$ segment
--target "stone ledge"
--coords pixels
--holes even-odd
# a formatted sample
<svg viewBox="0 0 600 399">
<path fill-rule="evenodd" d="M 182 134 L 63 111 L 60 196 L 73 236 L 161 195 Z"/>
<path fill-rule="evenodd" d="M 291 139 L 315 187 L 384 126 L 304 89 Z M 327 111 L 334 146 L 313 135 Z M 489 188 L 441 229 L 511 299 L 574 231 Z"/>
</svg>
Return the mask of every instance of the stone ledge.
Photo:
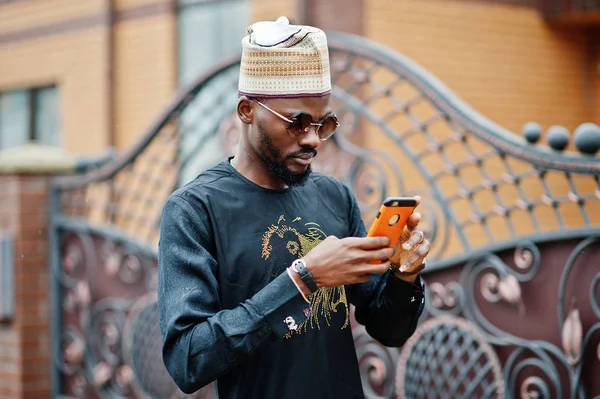
<svg viewBox="0 0 600 399">
<path fill-rule="evenodd" d="M 35 143 L 29 143 L 25 145 L 0 151 L 0 174 L 54 174 L 71 173 L 76 169 L 77 160 L 75 156 L 60 148 L 42 145 Z"/>
</svg>

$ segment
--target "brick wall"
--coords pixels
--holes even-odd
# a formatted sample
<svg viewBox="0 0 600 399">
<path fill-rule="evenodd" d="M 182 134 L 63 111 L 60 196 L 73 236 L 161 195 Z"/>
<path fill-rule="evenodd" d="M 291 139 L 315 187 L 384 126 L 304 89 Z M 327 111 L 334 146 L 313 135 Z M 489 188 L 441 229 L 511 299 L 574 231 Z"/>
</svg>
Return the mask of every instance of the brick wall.
<svg viewBox="0 0 600 399">
<path fill-rule="evenodd" d="M 116 9 L 130 9 L 136 7 L 143 6 L 147 6 L 159 3 L 162 1 L 158 0 L 112 0 Z M 168 3 L 166 2 L 161 2 L 164 3 Z"/>
<path fill-rule="evenodd" d="M 367 36 L 392 48 L 413 59 L 438 77 L 448 86 L 477 110 L 501 125 L 519 133 L 525 122 L 538 121 L 545 128 L 553 124 L 561 124 L 571 129 L 593 117 L 593 109 L 585 102 L 584 87 L 590 83 L 585 81 L 586 49 L 585 34 L 582 29 L 561 30 L 547 26 L 536 9 L 507 5 L 466 1 L 416 0 L 391 1 L 387 0 L 365 0 L 365 28 Z"/>
<path fill-rule="evenodd" d="M 74 3 L 69 0 L 50 0 L 46 2 L 18 1 L 0 5 L 0 91 L 50 84 L 56 84 L 59 91 L 61 125 L 64 146 L 70 150 L 83 153 L 97 153 L 107 146 L 107 93 L 105 81 L 107 76 L 106 37 L 105 28 L 93 25 L 85 29 L 66 28 L 66 33 L 58 33 L 65 21 L 80 19 L 89 16 L 98 15 L 100 0 Z M 51 34 L 41 35 L 39 28 L 45 28 Z"/>
<path fill-rule="evenodd" d="M 274 20 L 281 16 L 285 16 L 295 23 L 295 19 L 297 16 L 297 0 L 252 0 L 252 21 L 254 22 L 264 20 Z"/>
<path fill-rule="evenodd" d="M 364 4 L 364 0 L 330 0 L 326 1 L 318 0 L 306 0 L 307 4 L 306 9 L 307 19 L 304 23 L 317 26 L 326 31 L 335 31 L 346 32 L 360 35 L 364 34 L 363 30 L 364 16 L 363 10 Z M 343 14 L 340 10 L 344 10 Z"/>
<path fill-rule="evenodd" d="M 0 398 L 50 398 L 50 367 L 51 363 L 50 344 L 49 271 L 48 263 L 47 216 L 48 196 L 47 198 L 48 176 L 9 174 L 0 174 L 0 186 L 4 188 L 0 192 L 0 231 L 10 233 L 14 240 L 15 300 L 15 316 L 12 322 L 0 324 Z"/>
<path fill-rule="evenodd" d="M 42 26 L 88 15 L 94 15 L 102 12 L 105 7 L 106 0 L 90 0 L 73 2 L 72 0 L 45 0 L 43 1 L 13 1 L 1 5 L 0 20 L 0 34 L 10 32 L 21 31 L 34 26 Z"/>
<path fill-rule="evenodd" d="M 0 326 L 0 398 L 4 399 L 14 397 L 20 388 L 21 368 L 20 362 L 21 354 L 19 331 L 16 323 L 2 323 Z M 3 188 L 0 192 L 0 231 L 4 234 L 10 234 L 14 239 L 14 234 L 18 233 L 18 221 L 19 217 L 17 211 L 19 206 L 18 199 L 18 184 L 15 178 L 11 176 L 0 176 L 0 182 Z"/>
<path fill-rule="evenodd" d="M 176 84 L 175 23 L 170 0 L 120 0 L 115 2 L 113 34 L 113 46 L 111 51 L 111 29 L 108 23 L 107 0 L 93 0 L 74 3 L 70 0 L 29 0 L 0 4 L 0 91 L 50 84 L 57 84 L 59 92 L 63 145 L 69 151 L 86 154 L 99 154 L 111 143 L 119 149 L 124 149 L 143 134 L 173 96 Z"/>
<path fill-rule="evenodd" d="M 152 17 L 120 21 L 115 25 L 115 51 L 114 55 L 115 79 L 115 133 L 117 141 L 116 146 L 120 149 L 130 148 L 147 130 L 173 98 L 176 87 L 176 25 L 175 16 L 168 14 L 160 14 Z"/>
<path fill-rule="evenodd" d="M 48 195 L 49 181 L 53 175 L 73 172 L 76 160 L 70 155 L 55 148 L 30 144 L 18 148 L 0 151 L 0 234 L 9 234 L 13 238 L 15 311 L 13 318 L 0 324 L 0 399 L 49 398 L 51 390 L 51 318 L 50 297 L 51 277 L 49 261 L 49 239 L 48 235 L 49 201 Z"/>
<path fill-rule="evenodd" d="M 169 0 L 115 0 L 116 18 L 114 30 L 113 69 L 114 81 L 112 89 L 108 86 L 110 71 L 109 36 L 105 20 L 106 0 L 92 0 L 75 4 L 68 0 L 28 1 L 10 2 L 0 5 L 0 90 L 54 83 L 59 85 L 64 147 L 70 151 L 81 153 L 97 153 L 104 150 L 113 136 L 118 149 L 126 149 L 141 136 L 173 97 L 176 86 L 176 23 Z M 364 28 L 365 35 L 405 54 L 432 72 L 473 107 L 501 125 L 518 132 L 526 121 L 536 120 L 546 127 L 552 124 L 562 124 L 572 129 L 585 120 L 598 120 L 598 84 L 590 81 L 585 69 L 591 58 L 586 55 L 586 36 L 582 29 L 551 28 L 543 22 L 535 9 L 495 3 L 432 0 L 424 1 L 354 0 L 348 16 L 361 12 L 364 17 L 362 24 L 352 18 L 356 30 Z M 252 20 L 274 19 L 285 14 L 293 20 L 298 17 L 298 2 L 294 0 L 253 0 Z M 338 22 L 324 23 L 338 8 L 330 1 L 311 8 L 311 18 L 328 29 L 341 30 Z M 590 67 L 597 82 L 599 75 L 596 60 Z M 592 103 L 584 93 L 593 86 Z"/>
</svg>

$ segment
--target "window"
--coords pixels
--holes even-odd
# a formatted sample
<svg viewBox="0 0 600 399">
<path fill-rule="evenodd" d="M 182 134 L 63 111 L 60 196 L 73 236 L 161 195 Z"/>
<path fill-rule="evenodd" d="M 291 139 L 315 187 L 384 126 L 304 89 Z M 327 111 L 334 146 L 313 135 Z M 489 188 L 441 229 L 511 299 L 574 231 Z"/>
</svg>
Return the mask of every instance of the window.
<svg viewBox="0 0 600 399">
<path fill-rule="evenodd" d="M 178 67 L 179 85 L 184 85 L 195 79 L 200 73 L 214 65 L 222 58 L 241 51 L 241 40 L 246 30 L 250 24 L 251 8 L 250 0 L 179 0 L 178 19 Z"/>
<path fill-rule="evenodd" d="M 10 148 L 22 145 L 32 140 L 47 145 L 60 146 L 60 135 L 58 119 L 58 102 L 56 86 L 39 88 L 15 90 L 6 92 L 0 92 L 0 149 Z"/>
</svg>

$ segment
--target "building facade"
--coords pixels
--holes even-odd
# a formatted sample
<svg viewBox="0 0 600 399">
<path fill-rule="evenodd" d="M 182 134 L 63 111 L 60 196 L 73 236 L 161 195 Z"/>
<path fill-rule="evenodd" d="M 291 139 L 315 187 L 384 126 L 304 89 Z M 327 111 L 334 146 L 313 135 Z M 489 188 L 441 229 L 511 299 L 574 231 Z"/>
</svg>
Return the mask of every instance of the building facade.
<svg viewBox="0 0 600 399">
<path fill-rule="evenodd" d="M 83 2 L 68 0 L 0 0 L 0 148 L 15 146 L 29 140 L 60 146 L 77 154 L 99 154 L 109 147 L 124 150 L 143 134 L 173 97 L 176 90 L 223 57 L 236 52 L 245 28 L 253 21 L 287 15 L 293 22 L 304 21 L 327 30 L 340 30 L 363 35 L 398 51 L 425 67 L 476 109 L 497 123 L 516 132 L 527 122 L 536 121 L 546 128 L 552 125 L 563 125 L 572 131 L 580 122 L 600 122 L 600 33 L 593 19 L 563 19 L 555 22 L 544 17 L 544 12 L 532 0 L 403 0 L 399 1 L 383 0 L 91 0 Z"/>
</svg>

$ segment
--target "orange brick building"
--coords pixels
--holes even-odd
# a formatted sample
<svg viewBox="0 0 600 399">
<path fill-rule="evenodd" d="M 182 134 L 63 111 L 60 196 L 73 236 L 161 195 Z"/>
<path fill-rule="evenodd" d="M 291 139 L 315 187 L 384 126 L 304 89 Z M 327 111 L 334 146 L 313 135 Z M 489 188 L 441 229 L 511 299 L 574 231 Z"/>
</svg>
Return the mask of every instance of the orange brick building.
<svg viewBox="0 0 600 399">
<path fill-rule="evenodd" d="M 538 121 L 545 129 L 553 124 L 563 125 L 571 130 L 584 121 L 600 122 L 600 32 L 593 23 L 574 22 L 561 24 L 547 22 L 531 0 L 401 0 L 302 1 L 290 0 L 90 0 L 83 2 L 68 0 L 2 0 L 0 4 L 0 102 L 5 115 L 20 104 L 34 104 L 39 117 L 22 115 L 20 121 L 0 121 L 0 132 L 9 130 L 29 119 L 39 122 L 20 134 L 31 139 L 45 140 L 75 153 L 98 154 L 109 146 L 124 149 L 143 133 L 181 85 L 221 57 L 237 50 L 243 30 L 252 20 L 271 19 L 286 14 L 294 21 L 303 20 L 331 30 L 344 30 L 363 35 L 398 50 L 429 70 L 476 109 L 494 121 L 516 132 L 528 121 Z M 34 89 L 29 96 L 22 92 L 20 98 L 6 100 L 11 92 Z M 18 144 L 17 136 L 0 142 L 0 148 Z M 43 131 L 55 115 L 55 132 Z"/>
</svg>

